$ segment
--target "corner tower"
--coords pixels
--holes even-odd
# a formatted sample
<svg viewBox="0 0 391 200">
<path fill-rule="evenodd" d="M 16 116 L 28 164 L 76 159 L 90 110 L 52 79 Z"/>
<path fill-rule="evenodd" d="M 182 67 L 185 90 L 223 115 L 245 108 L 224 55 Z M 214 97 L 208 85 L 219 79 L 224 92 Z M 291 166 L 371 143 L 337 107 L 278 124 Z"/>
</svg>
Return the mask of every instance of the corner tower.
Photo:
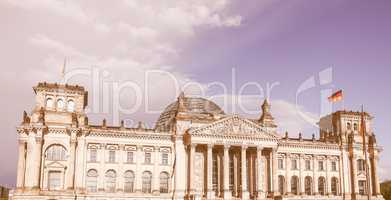
<svg viewBox="0 0 391 200">
<path fill-rule="evenodd" d="M 43 82 L 45 83 L 40 83 L 33 88 L 36 95 L 36 103 L 34 108 L 30 117 L 25 114 L 24 118 L 24 122 L 29 121 L 32 123 L 39 123 L 47 125 L 64 125 L 79 126 L 87 124 L 87 118 L 84 110 L 87 105 L 88 94 L 83 87 L 76 85 L 65 85 L 54 83 L 55 84 Z"/>
</svg>

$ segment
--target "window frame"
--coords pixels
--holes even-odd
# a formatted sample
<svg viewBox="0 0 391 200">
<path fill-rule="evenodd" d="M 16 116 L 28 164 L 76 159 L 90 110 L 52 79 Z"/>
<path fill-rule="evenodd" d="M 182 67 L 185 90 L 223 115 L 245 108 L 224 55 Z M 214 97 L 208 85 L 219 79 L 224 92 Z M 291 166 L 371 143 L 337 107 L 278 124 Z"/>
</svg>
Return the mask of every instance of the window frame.
<svg viewBox="0 0 391 200">
<path fill-rule="evenodd" d="M 144 155 L 144 164 L 152 164 L 152 153 L 150 152 L 145 152 Z"/>
<path fill-rule="evenodd" d="M 54 170 L 50 170 L 48 173 L 48 190 L 51 191 L 59 191 L 63 189 L 62 180 L 63 173 L 60 171 Z M 55 174 L 57 175 L 56 179 L 53 178 L 54 173 Z M 53 185 L 54 184 L 56 185 Z"/>
<path fill-rule="evenodd" d="M 108 163 L 116 163 L 116 151 L 114 150 L 109 150 L 108 155 L 109 153 L 108 159 Z"/>
</svg>

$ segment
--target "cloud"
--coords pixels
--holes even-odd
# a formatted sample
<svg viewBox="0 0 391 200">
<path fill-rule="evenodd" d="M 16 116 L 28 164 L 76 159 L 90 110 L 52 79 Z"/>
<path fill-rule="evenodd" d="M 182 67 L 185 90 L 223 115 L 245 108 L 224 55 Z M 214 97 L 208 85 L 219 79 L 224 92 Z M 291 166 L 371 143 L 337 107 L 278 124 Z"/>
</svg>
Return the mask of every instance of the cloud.
<svg viewBox="0 0 391 200">
<path fill-rule="evenodd" d="M 314 126 L 312 121 L 310 122 L 301 117 L 300 112 L 308 116 L 315 121 L 318 121 L 319 119 L 315 113 L 311 113 L 301 106 L 297 107 L 295 103 L 293 103 L 283 100 L 273 100 L 271 103 L 273 116 L 274 116 L 279 127 L 280 132 L 288 131 L 289 135 L 298 136 L 299 133 L 303 133 L 304 135 L 309 136 L 315 132 L 307 132 L 316 130 L 318 128 Z"/>
<path fill-rule="evenodd" d="M 51 38 L 45 35 L 36 35 L 32 37 L 29 40 L 30 43 L 39 47 L 43 49 L 49 50 L 53 52 L 60 53 L 60 54 L 75 57 L 81 57 L 85 58 L 89 57 L 87 56 L 83 53 L 75 48 L 65 44 L 61 42 Z"/>
<path fill-rule="evenodd" d="M 48 11 L 56 15 L 73 19 L 74 20 L 84 23 L 93 20 L 93 17 L 89 14 L 75 1 L 48 0 L 30 0 L 20 1 L 6 0 L 9 4 L 28 10 Z"/>
<path fill-rule="evenodd" d="M 272 115 L 275 119 L 275 121 L 278 126 L 278 132 L 282 134 L 288 131 L 290 136 L 298 136 L 300 132 L 308 137 L 317 131 L 317 127 L 314 126 L 312 121 L 310 122 L 305 120 L 299 113 L 303 113 L 308 116 L 315 121 L 318 121 L 319 119 L 316 114 L 308 111 L 302 106 L 296 106 L 296 104 L 285 100 L 278 99 L 270 101 Z M 256 119 L 259 119 L 262 113 L 261 108 L 264 98 L 262 95 L 218 95 L 207 98 L 215 102 L 224 110 L 228 113 L 237 113 L 245 117 Z"/>
<path fill-rule="evenodd" d="M 69 84 L 80 84 L 86 86 L 89 92 L 89 114 L 92 123 L 98 122 L 103 118 L 112 119 L 118 124 L 118 119 L 141 119 L 150 122 L 156 121 L 157 115 L 170 103 L 175 100 L 179 93 L 180 87 L 190 82 L 199 82 L 185 71 L 183 66 L 176 65 L 177 59 L 184 54 L 184 46 L 188 43 L 197 38 L 197 34 L 216 29 L 237 27 L 241 25 L 242 17 L 230 11 L 230 0 L 222 0 L 156 1 L 152 0 L 138 1 L 127 0 L 113 1 L 38 0 L 31 0 L 19 1 L 5 0 L 0 3 L 2 7 L 5 3 L 10 11 L 4 12 L 7 17 L 12 17 L 16 23 L 7 23 L 7 32 L 16 33 L 11 44 L 3 45 L 5 51 L 13 50 L 13 58 L 7 58 L 4 65 L 18 68 L 6 71 L 1 76 L 0 82 L 5 85 L 17 85 L 18 89 L 9 89 L 13 97 L 5 99 L 2 103 L 6 105 L 16 104 L 20 106 L 9 112 L 15 114 L 24 109 L 30 110 L 29 105 L 33 105 L 33 94 L 29 88 L 39 81 L 59 82 L 61 69 L 64 57 L 68 58 L 66 70 L 70 77 Z M 141 89 L 142 106 L 132 113 L 115 111 L 115 101 L 119 101 L 121 108 L 128 112 L 137 102 L 137 92 L 129 87 L 130 83 Z M 197 94 L 199 87 L 206 87 L 202 83 L 185 89 L 187 94 Z M 112 90 L 123 85 L 127 86 L 120 91 L 116 100 Z M 0 166 L 1 171 L 13 171 L 14 166 L 10 164 L 6 166 Z M 9 137 L 8 141 L 14 141 L 16 136 L 11 130 L 7 132 Z M 6 142 L 9 146 L 3 148 L 16 148 L 14 142 Z M 27 96 L 20 99 L 21 91 Z M 82 72 L 89 75 L 81 75 L 77 72 Z M 17 84 L 14 80 L 17 75 Z M 34 21 L 34 25 L 28 24 Z"/>
</svg>

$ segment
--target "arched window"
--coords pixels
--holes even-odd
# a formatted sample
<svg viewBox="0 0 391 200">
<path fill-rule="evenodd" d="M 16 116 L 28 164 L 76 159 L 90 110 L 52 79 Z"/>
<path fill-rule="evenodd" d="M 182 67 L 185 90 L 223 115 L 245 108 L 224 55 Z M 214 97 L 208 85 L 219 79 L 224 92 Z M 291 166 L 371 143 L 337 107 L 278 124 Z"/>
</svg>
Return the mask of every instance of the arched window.
<svg viewBox="0 0 391 200">
<path fill-rule="evenodd" d="M 293 176 L 291 179 L 291 191 L 294 195 L 298 195 L 298 190 L 299 180 L 297 176 Z"/>
<path fill-rule="evenodd" d="M 143 172 L 142 179 L 142 192 L 145 193 L 151 193 L 151 187 L 152 173 L 148 171 L 144 171 L 146 172 Z"/>
<path fill-rule="evenodd" d="M 97 186 L 98 174 L 97 170 L 93 169 L 90 169 L 89 171 L 88 169 L 86 183 L 87 191 L 90 192 L 97 192 Z"/>
<path fill-rule="evenodd" d="M 311 195 L 312 193 L 312 178 L 310 176 L 306 176 L 305 179 L 305 194 L 307 195 Z"/>
<path fill-rule="evenodd" d="M 318 182 L 318 191 L 320 195 L 325 195 L 325 178 L 323 177 L 319 177 Z"/>
<path fill-rule="evenodd" d="M 285 179 L 284 176 L 280 175 L 278 177 L 278 186 L 279 186 L 278 188 L 279 192 L 281 195 L 285 194 L 284 187 L 285 183 Z"/>
<path fill-rule="evenodd" d="M 338 179 L 336 177 L 332 177 L 331 182 L 331 193 L 336 196 L 338 195 Z"/>
<path fill-rule="evenodd" d="M 59 145 L 51 145 L 46 151 L 46 158 L 47 160 L 58 161 L 63 161 L 67 160 L 66 157 L 66 150 L 63 146 Z"/>
<path fill-rule="evenodd" d="M 61 110 L 64 109 L 64 101 L 62 99 L 58 99 L 57 102 L 57 109 Z"/>
<path fill-rule="evenodd" d="M 68 112 L 74 112 L 75 110 L 75 104 L 73 100 L 69 100 L 67 104 L 67 108 Z"/>
<path fill-rule="evenodd" d="M 124 192 L 129 193 L 135 192 L 134 191 L 134 173 L 131 171 L 126 171 L 124 175 Z"/>
<path fill-rule="evenodd" d="M 160 174 L 160 193 L 168 193 L 169 187 L 169 174 L 167 172 L 163 172 L 161 173 Z"/>
<path fill-rule="evenodd" d="M 115 192 L 116 186 L 116 172 L 113 170 L 108 170 L 105 175 L 106 181 L 106 192 Z"/>
<path fill-rule="evenodd" d="M 49 108 L 53 108 L 53 99 L 51 98 L 47 98 L 46 101 L 46 107 Z"/>
</svg>

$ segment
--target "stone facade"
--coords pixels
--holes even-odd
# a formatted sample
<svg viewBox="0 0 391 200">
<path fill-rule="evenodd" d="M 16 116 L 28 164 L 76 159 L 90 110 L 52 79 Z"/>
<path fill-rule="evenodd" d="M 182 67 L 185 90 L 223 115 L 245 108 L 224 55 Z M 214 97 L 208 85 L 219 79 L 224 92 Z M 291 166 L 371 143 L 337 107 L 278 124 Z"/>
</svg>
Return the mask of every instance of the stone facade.
<svg viewBox="0 0 391 200">
<path fill-rule="evenodd" d="M 34 89 L 36 96 L 36 105 L 30 114 L 24 113 L 23 123 L 17 128 L 19 147 L 17 187 L 13 195 L 13 199 L 89 199 L 94 200 L 123 199 L 293 199 L 381 199 L 378 171 L 379 153 L 381 149 L 377 144 L 371 125 L 372 118 L 368 113 L 339 111 L 322 118 L 319 123 L 321 130 L 318 138 L 290 138 L 287 133 L 280 136 L 276 130 L 277 126 L 272 116 L 269 104 L 266 100 L 262 106 L 263 114 L 257 119 L 249 119 L 234 115 L 227 115 L 214 103 L 203 98 L 187 97 L 182 93 L 175 102 L 169 105 L 160 116 L 153 129 L 148 129 L 141 123 L 135 128 L 126 128 L 123 121 L 119 127 L 107 126 L 105 119 L 100 126 L 89 124 L 85 111 L 87 104 L 87 93 L 83 87 L 57 84 L 40 83 Z"/>
</svg>

